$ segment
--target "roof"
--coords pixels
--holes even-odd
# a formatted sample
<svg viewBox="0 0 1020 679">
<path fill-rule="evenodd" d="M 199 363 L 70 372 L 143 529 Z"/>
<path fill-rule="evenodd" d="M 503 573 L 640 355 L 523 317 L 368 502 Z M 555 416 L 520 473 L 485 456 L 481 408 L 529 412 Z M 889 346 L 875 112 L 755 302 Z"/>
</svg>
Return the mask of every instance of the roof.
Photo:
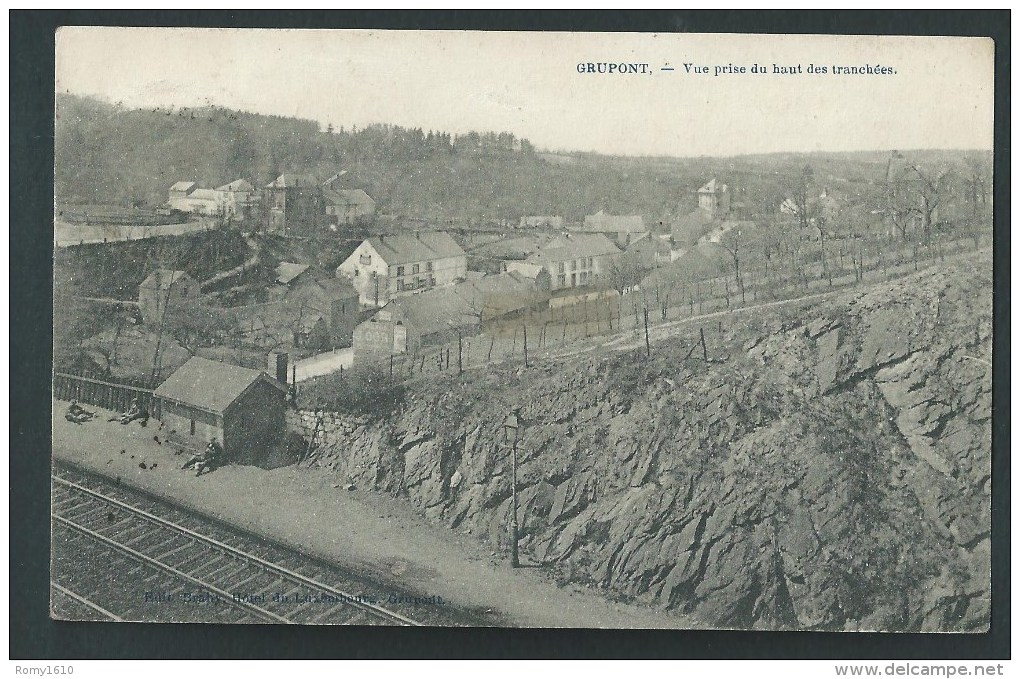
<svg viewBox="0 0 1020 679">
<path fill-rule="evenodd" d="M 446 232 L 419 232 L 412 235 L 381 236 L 369 238 L 368 241 L 380 256 L 388 265 L 392 265 L 465 256 L 465 252 Z"/>
<path fill-rule="evenodd" d="M 170 191 L 179 192 L 188 192 L 197 186 L 196 182 L 192 181 L 178 181 L 170 187 Z"/>
<path fill-rule="evenodd" d="M 698 190 L 698 194 L 704 193 L 713 194 L 717 192 L 721 193 L 725 192 L 729 189 L 726 184 L 719 183 L 716 178 L 713 178 Z"/>
<path fill-rule="evenodd" d="M 313 175 L 305 173 L 285 173 L 277 177 L 274 181 L 267 185 L 267 188 L 302 188 L 319 187 L 319 182 Z"/>
<path fill-rule="evenodd" d="M 276 276 L 276 282 L 283 284 L 288 284 L 303 273 L 309 269 L 309 265 L 289 262 L 282 262 L 275 268 Z"/>
<path fill-rule="evenodd" d="M 698 208 L 687 214 L 677 219 L 672 226 L 671 233 L 672 238 L 677 245 L 693 245 L 697 240 L 710 231 L 714 220 L 711 214 L 705 210 Z"/>
<path fill-rule="evenodd" d="M 639 215 L 626 215 L 616 216 L 607 214 L 601 210 L 594 215 L 589 215 L 585 217 L 584 226 L 580 230 L 593 231 L 607 230 L 608 231 L 642 231 L 646 230 L 643 222 L 643 217 Z M 575 226 L 575 230 L 579 230 Z"/>
<path fill-rule="evenodd" d="M 219 187 L 216 189 L 217 191 L 232 192 L 250 192 L 254 190 L 254 187 L 247 180 L 239 179 Z"/>
<path fill-rule="evenodd" d="M 155 389 L 155 396 L 193 406 L 212 413 L 221 414 L 257 381 L 263 380 L 282 390 L 287 388 L 261 371 L 197 357 L 193 357 Z"/>
<path fill-rule="evenodd" d="M 140 287 L 149 288 L 164 289 L 170 286 L 190 279 L 187 273 L 183 271 L 164 269 L 156 269 L 146 277 L 140 285 Z"/>
<path fill-rule="evenodd" d="M 360 205 L 374 205 L 375 201 L 362 189 L 355 189 L 333 190 L 331 189 L 323 193 L 328 196 L 327 200 L 334 200 L 337 202 L 345 202 L 349 204 Z"/>
<path fill-rule="evenodd" d="M 622 251 L 611 241 L 600 233 L 576 233 L 562 235 L 552 240 L 544 247 L 531 254 L 525 261 L 532 264 L 543 264 L 547 262 L 557 262 L 580 258 L 617 254 Z"/>
<path fill-rule="evenodd" d="M 482 319 L 501 315 L 536 304 L 547 299 L 548 295 L 539 291 L 532 280 L 517 272 L 507 272 L 457 284 L 436 288 L 423 293 L 394 299 L 386 305 L 397 318 L 413 326 L 424 335 L 444 331 L 454 328 L 478 325 Z"/>
</svg>

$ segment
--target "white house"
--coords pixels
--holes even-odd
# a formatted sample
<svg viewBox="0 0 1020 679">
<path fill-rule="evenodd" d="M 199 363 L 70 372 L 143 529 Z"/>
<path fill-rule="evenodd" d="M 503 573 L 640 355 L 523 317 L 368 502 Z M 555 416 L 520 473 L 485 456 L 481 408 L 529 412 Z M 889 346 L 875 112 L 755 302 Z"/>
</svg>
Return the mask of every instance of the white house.
<svg viewBox="0 0 1020 679">
<path fill-rule="evenodd" d="M 336 270 L 336 276 L 348 278 L 357 290 L 361 304 L 383 307 L 390 299 L 447 284 L 463 278 L 467 271 L 467 257 L 463 249 L 446 232 L 417 232 L 409 235 L 376 236 L 363 241 Z"/>
</svg>

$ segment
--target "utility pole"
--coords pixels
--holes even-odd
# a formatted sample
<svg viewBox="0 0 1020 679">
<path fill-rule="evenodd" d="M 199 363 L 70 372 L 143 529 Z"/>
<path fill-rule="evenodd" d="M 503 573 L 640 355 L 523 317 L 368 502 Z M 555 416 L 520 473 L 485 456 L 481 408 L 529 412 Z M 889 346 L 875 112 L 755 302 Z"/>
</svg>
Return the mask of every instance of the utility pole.
<svg viewBox="0 0 1020 679">
<path fill-rule="evenodd" d="M 510 525 L 511 555 L 511 568 L 520 568 L 518 543 L 519 533 L 517 495 L 517 446 L 520 436 L 519 431 L 522 423 L 519 418 L 519 408 L 514 408 L 505 419 L 503 425 L 505 442 L 511 447 L 511 517 Z"/>
<path fill-rule="evenodd" d="M 526 322 L 523 326 L 523 349 L 525 369 L 529 367 L 528 354 L 527 329 Z"/>
<path fill-rule="evenodd" d="M 644 328 L 645 337 L 646 345 L 646 353 L 647 357 L 650 357 L 650 343 L 648 325 L 648 310 L 646 305 L 643 310 Z"/>
</svg>

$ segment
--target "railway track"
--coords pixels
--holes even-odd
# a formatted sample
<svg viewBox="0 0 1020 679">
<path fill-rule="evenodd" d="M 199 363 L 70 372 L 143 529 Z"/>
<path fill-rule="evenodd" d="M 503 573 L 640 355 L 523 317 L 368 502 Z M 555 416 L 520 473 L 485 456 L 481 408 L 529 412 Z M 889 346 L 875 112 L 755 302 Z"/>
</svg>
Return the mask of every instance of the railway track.
<svg viewBox="0 0 1020 679">
<path fill-rule="evenodd" d="M 234 531 L 212 519 L 76 469 L 55 467 L 52 479 L 53 575 L 50 606 L 56 614 L 74 619 L 112 619 L 144 621 L 388 625 L 447 625 L 480 624 L 469 613 L 445 609 L 433 599 L 398 593 L 363 576 L 254 536 Z"/>
</svg>

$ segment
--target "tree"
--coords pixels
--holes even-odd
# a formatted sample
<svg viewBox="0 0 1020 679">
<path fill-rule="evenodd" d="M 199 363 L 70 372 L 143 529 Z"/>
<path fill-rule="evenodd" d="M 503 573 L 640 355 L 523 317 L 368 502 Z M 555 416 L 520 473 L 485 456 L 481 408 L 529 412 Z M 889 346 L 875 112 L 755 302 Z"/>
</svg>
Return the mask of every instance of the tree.
<svg viewBox="0 0 1020 679">
<path fill-rule="evenodd" d="M 932 229 L 937 211 L 943 206 L 950 192 L 953 170 L 948 165 L 940 164 L 929 170 L 923 169 L 918 164 L 911 164 L 910 167 L 919 179 L 917 190 L 920 200 L 918 209 L 921 219 L 925 245 L 931 245 L 932 235 Z"/>
<path fill-rule="evenodd" d="M 611 288 L 622 294 L 640 283 L 648 269 L 641 264 L 637 256 L 632 253 L 625 252 L 614 257 L 602 276 L 606 284 Z"/>
<path fill-rule="evenodd" d="M 718 244 L 729 256 L 733 266 L 735 280 L 741 295 L 741 302 L 746 303 L 744 284 L 740 269 L 741 255 L 741 248 L 743 237 L 741 228 L 732 228 L 723 235 Z"/>
</svg>

